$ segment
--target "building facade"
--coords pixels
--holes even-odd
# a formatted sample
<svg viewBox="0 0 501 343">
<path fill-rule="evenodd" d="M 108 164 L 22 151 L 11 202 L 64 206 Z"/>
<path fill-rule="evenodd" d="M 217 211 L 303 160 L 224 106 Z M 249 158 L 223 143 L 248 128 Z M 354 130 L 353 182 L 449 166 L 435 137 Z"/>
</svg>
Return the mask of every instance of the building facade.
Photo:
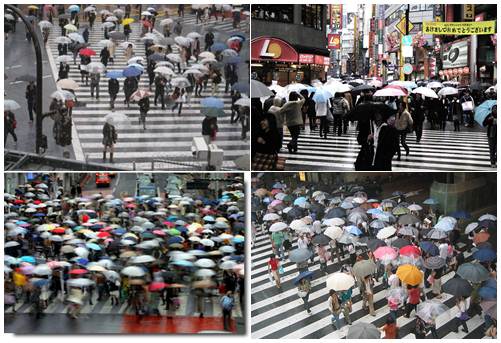
<svg viewBox="0 0 501 343">
<path fill-rule="evenodd" d="M 330 63 L 329 52 L 326 48 L 326 23 L 327 13 L 325 5 L 303 5 L 299 4 L 289 5 L 272 5 L 256 4 L 251 7 L 252 23 L 252 38 L 251 46 L 252 78 L 257 79 L 267 84 L 274 80 L 283 86 L 292 82 L 309 83 L 315 79 L 325 80 L 327 71 Z"/>
</svg>

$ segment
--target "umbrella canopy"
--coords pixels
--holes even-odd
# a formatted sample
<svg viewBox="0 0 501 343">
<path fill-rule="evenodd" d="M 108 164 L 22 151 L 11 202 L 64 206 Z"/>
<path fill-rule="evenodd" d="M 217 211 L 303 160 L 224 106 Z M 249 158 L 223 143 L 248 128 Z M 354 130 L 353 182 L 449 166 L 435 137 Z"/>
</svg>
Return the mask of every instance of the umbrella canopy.
<svg viewBox="0 0 501 343">
<path fill-rule="evenodd" d="M 369 239 L 367 243 L 367 246 L 369 250 L 374 251 L 378 249 L 379 247 L 386 246 L 386 244 L 383 240 L 377 239 Z"/>
<path fill-rule="evenodd" d="M 474 258 L 480 262 L 490 262 L 496 259 L 496 252 L 493 250 L 489 248 L 482 248 L 473 253 L 473 258 Z"/>
<path fill-rule="evenodd" d="M 327 278 L 326 283 L 327 289 L 331 290 L 340 291 L 344 291 L 349 289 L 355 285 L 355 281 L 353 277 L 353 276 L 350 275 L 345 273 L 338 272 L 332 274 Z"/>
<path fill-rule="evenodd" d="M 478 263 L 464 263 L 459 266 L 456 273 L 458 275 L 462 278 L 471 282 L 475 283 L 479 283 L 488 279 L 490 275 L 488 270 L 482 265 Z"/>
<path fill-rule="evenodd" d="M 423 274 L 421 272 L 416 266 L 408 264 L 404 265 L 403 265 L 398 268 L 396 274 L 401 281 L 412 286 L 416 286 L 420 284 L 423 278 Z"/>
<path fill-rule="evenodd" d="M 144 270 L 142 268 L 134 266 L 129 266 L 122 269 L 121 273 L 127 276 L 132 277 L 141 277 L 145 275 L 146 274 Z"/>
<path fill-rule="evenodd" d="M 288 225 L 286 223 L 282 222 L 279 222 L 272 224 L 269 230 L 270 232 L 274 232 L 281 231 L 287 229 Z"/>
<path fill-rule="evenodd" d="M 332 227 L 328 227 L 324 232 L 324 235 L 328 237 L 333 240 L 334 240 L 342 236 L 343 232 L 343 231 L 340 227 L 336 226 L 330 226 Z"/>
<path fill-rule="evenodd" d="M 419 94 L 420 94 L 426 97 L 433 98 L 438 98 L 438 96 L 434 90 L 428 87 L 418 87 L 413 90 L 412 93 Z"/>
<path fill-rule="evenodd" d="M 381 239 L 385 239 L 395 234 L 396 232 L 396 228 L 392 226 L 388 226 L 380 230 L 377 234 L 377 238 Z"/>
<path fill-rule="evenodd" d="M 386 246 L 382 246 L 377 248 L 374 252 L 374 256 L 379 260 L 386 261 L 394 260 L 398 255 L 398 254 L 394 248 Z"/>
<path fill-rule="evenodd" d="M 413 225 L 421 222 L 420 221 L 415 215 L 409 214 L 404 214 L 398 218 L 398 223 L 402 225 Z"/>
<path fill-rule="evenodd" d="M 259 81 L 255 80 L 251 80 L 251 98 L 255 98 L 268 97 L 275 94 L 265 85 L 265 84 Z"/>
<path fill-rule="evenodd" d="M 72 79 L 61 79 L 55 84 L 59 87 L 63 89 L 68 89 L 75 90 L 79 88 L 79 86 L 77 82 Z"/>
<path fill-rule="evenodd" d="M 468 281 L 459 277 L 454 277 L 443 284 L 442 288 L 445 293 L 455 296 L 460 297 L 458 296 L 466 297 L 470 296 L 472 291 L 472 287 Z"/>
<path fill-rule="evenodd" d="M 4 110 L 9 111 L 14 111 L 21 108 L 21 107 L 15 100 L 7 99 L 5 100 L 4 101 Z"/>
<path fill-rule="evenodd" d="M 433 243 L 429 241 L 423 241 L 419 242 L 420 249 L 422 249 L 424 253 L 429 255 L 431 256 L 435 256 L 439 254 L 439 251 L 437 246 Z"/>
<path fill-rule="evenodd" d="M 426 259 L 424 264 L 425 268 L 433 270 L 438 269 L 439 269 L 445 266 L 445 260 L 439 256 L 432 256 Z"/>
<path fill-rule="evenodd" d="M 299 263 L 307 261 L 310 257 L 311 257 L 312 253 L 309 249 L 305 248 L 300 248 L 302 249 L 298 249 L 292 250 L 289 254 L 289 260 L 292 262 Z"/>
<path fill-rule="evenodd" d="M 268 213 L 263 217 L 263 221 L 270 221 L 279 220 L 281 218 L 278 214 L 274 213 Z"/>
<path fill-rule="evenodd" d="M 428 300 L 417 305 L 416 315 L 425 321 L 430 321 L 435 319 L 442 314 L 448 311 L 450 309 L 444 304 L 438 300 Z"/>
<path fill-rule="evenodd" d="M 475 108 L 474 113 L 475 111 L 474 117 L 475 121 L 480 125 L 485 128 L 485 119 L 491 114 L 493 106 L 497 104 L 496 100 L 486 100 L 481 104 L 477 107 Z"/>
<path fill-rule="evenodd" d="M 293 282 L 296 286 L 302 279 L 312 279 L 314 273 L 311 271 L 304 271 L 306 272 L 302 272 L 297 276 L 295 277 Z"/>
<path fill-rule="evenodd" d="M 439 96 L 446 96 L 453 95 L 457 95 L 459 91 L 458 90 L 457 88 L 451 87 L 443 87 L 438 93 Z"/>
<path fill-rule="evenodd" d="M 367 323 L 359 322 L 361 323 L 356 323 L 350 326 L 346 337 L 349 339 L 381 339 L 381 333 L 375 325 L 371 323 Z"/>
<path fill-rule="evenodd" d="M 394 97 L 407 96 L 407 92 L 402 88 L 392 87 L 388 86 L 384 88 L 377 91 L 372 95 L 375 97 Z"/>
<path fill-rule="evenodd" d="M 360 279 L 362 279 L 369 275 L 374 274 L 372 273 L 376 272 L 377 268 L 376 264 L 371 260 L 363 260 L 355 263 L 353 267 L 353 272 L 356 277 Z"/>
<path fill-rule="evenodd" d="M 311 242 L 316 245 L 328 245 L 331 240 L 331 238 L 324 234 L 319 234 L 314 236 Z"/>
</svg>

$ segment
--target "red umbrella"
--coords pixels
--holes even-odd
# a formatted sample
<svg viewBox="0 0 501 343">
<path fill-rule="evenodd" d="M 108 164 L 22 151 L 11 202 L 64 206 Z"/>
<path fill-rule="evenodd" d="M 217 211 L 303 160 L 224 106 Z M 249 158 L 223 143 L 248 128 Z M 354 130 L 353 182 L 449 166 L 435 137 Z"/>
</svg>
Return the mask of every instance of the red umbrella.
<svg viewBox="0 0 501 343">
<path fill-rule="evenodd" d="M 169 285 L 163 282 L 154 282 L 149 285 L 149 291 L 157 291 L 162 290 L 167 287 L 169 286 Z"/>
<path fill-rule="evenodd" d="M 40 200 L 36 200 L 35 199 L 34 204 L 38 205 L 42 203 L 41 202 Z"/>
<path fill-rule="evenodd" d="M 16 199 L 14 202 L 14 204 L 22 204 L 26 201 L 20 199 Z"/>
<path fill-rule="evenodd" d="M 96 55 L 96 52 L 93 50 L 89 48 L 84 48 L 80 50 L 79 53 L 82 56 L 92 56 Z"/>
<path fill-rule="evenodd" d="M 57 228 L 56 228 L 50 231 L 53 234 L 63 234 L 67 231 L 63 228 L 59 227 Z"/>
<path fill-rule="evenodd" d="M 134 208 L 137 206 L 135 204 L 131 203 L 129 204 L 127 204 L 126 207 L 129 208 Z"/>
<path fill-rule="evenodd" d="M 485 232 L 481 232 L 476 234 L 475 234 L 473 238 L 474 243 L 476 244 L 480 243 L 485 242 L 489 239 L 490 235 L 489 233 Z"/>
<path fill-rule="evenodd" d="M 408 256 L 412 256 L 416 257 L 421 256 L 421 252 L 419 248 L 415 246 L 409 245 L 402 247 L 399 252 L 401 254 L 399 255 Z"/>
<path fill-rule="evenodd" d="M 85 269 L 74 269 L 70 271 L 69 274 L 76 275 L 80 275 L 88 273 L 89 272 Z"/>
<path fill-rule="evenodd" d="M 273 189 L 271 192 L 272 195 L 277 195 L 275 194 L 279 193 L 283 191 L 280 189 Z"/>
<path fill-rule="evenodd" d="M 100 231 L 97 235 L 97 237 L 102 238 L 106 238 L 112 235 L 108 232 L 104 231 L 101 232 Z"/>
</svg>

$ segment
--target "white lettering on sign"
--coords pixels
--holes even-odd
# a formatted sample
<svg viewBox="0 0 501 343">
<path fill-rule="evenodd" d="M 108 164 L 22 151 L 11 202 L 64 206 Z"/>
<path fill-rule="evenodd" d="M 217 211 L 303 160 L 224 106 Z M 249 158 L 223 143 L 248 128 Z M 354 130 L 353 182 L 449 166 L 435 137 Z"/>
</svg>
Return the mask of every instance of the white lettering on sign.
<svg viewBox="0 0 501 343">
<path fill-rule="evenodd" d="M 268 52 L 268 48 L 270 43 L 270 40 L 268 39 L 266 39 L 262 47 L 260 55 L 262 57 L 269 57 L 273 58 L 274 57 L 274 53 L 272 53 Z"/>
</svg>

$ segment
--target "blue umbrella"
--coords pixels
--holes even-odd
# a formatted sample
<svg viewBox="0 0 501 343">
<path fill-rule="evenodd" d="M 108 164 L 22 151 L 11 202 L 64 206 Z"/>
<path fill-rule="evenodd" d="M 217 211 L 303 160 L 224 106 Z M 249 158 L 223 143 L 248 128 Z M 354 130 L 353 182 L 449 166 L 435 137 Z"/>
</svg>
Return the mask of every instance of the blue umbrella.
<svg viewBox="0 0 501 343">
<path fill-rule="evenodd" d="M 102 248 L 98 245 L 94 243 L 86 243 L 86 247 L 93 250 L 100 251 L 101 249 Z"/>
<path fill-rule="evenodd" d="M 44 213 L 35 213 L 34 216 L 37 217 L 43 217 L 47 215 Z"/>
<path fill-rule="evenodd" d="M 362 234 L 362 232 L 358 227 L 354 225 L 351 225 L 345 228 L 346 233 L 347 232 L 353 235 L 354 235 L 358 236 Z"/>
<path fill-rule="evenodd" d="M 451 231 L 453 230 L 454 226 L 454 224 L 447 220 L 441 220 L 443 221 L 439 221 L 434 227 L 434 228 L 439 229 L 446 232 Z"/>
<path fill-rule="evenodd" d="M 228 48 L 226 44 L 219 42 L 218 43 L 214 43 L 210 48 L 210 51 L 213 52 L 219 52 L 224 50 Z"/>
<path fill-rule="evenodd" d="M 496 253 L 494 250 L 487 248 L 483 248 L 473 253 L 473 258 L 481 262 L 488 262 L 492 261 L 496 259 Z"/>
<path fill-rule="evenodd" d="M 438 203 L 438 201 L 432 198 L 430 198 L 426 199 L 423 203 L 423 204 L 430 205 L 437 205 Z"/>
<path fill-rule="evenodd" d="M 301 272 L 293 281 L 294 285 L 297 285 L 301 280 L 306 278 L 311 280 L 313 277 L 313 271 L 304 271 L 306 272 Z"/>
<path fill-rule="evenodd" d="M 141 75 L 142 72 L 137 68 L 133 67 L 129 67 L 123 70 L 123 76 L 128 77 L 136 77 L 140 75 Z"/>
<path fill-rule="evenodd" d="M 237 244 L 239 243 L 243 243 L 245 239 L 244 237 L 234 237 L 233 240 L 233 242 Z"/>
<path fill-rule="evenodd" d="M 114 230 L 111 232 L 115 235 L 121 236 L 122 235 L 126 233 L 126 230 L 122 228 L 119 228 Z"/>
<path fill-rule="evenodd" d="M 137 69 L 143 72 L 144 70 L 144 66 L 138 63 L 132 63 L 128 65 L 128 67 L 132 67 Z"/>
<path fill-rule="evenodd" d="M 192 267 L 195 265 L 192 262 L 184 260 L 179 260 L 172 262 L 172 264 L 183 267 Z"/>
<path fill-rule="evenodd" d="M 315 92 L 314 96 L 313 94 L 313 100 L 317 103 L 324 103 L 328 102 L 332 95 L 330 93 L 323 89 L 317 89 Z"/>
<path fill-rule="evenodd" d="M 86 266 L 89 262 L 89 260 L 85 258 L 78 258 L 77 257 L 76 262 L 79 264 L 83 266 Z"/>
<path fill-rule="evenodd" d="M 497 298 L 497 290 L 496 288 L 488 287 L 484 286 L 479 289 L 478 293 L 481 298 L 485 300 L 493 299 Z"/>
<path fill-rule="evenodd" d="M 47 279 L 38 279 L 31 283 L 35 286 L 38 287 L 42 287 L 48 284 L 49 284 L 49 280 Z"/>
<path fill-rule="evenodd" d="M 455 211 L 449 214 L 452 217 L 459 219 L 467 219 L 471 217 L 471 214 L 465 211 L 461 211 L 457 210 L 459 211 Z"/>
<path fill-rule="evenodd" d="M 437 246 L 433 243 L 429 241 L 423 241 L 419 243 L 419 247 L 427 254 L 431 256 L 436 256 L 439 254 L 439 250 Z"/>
<path fill-rule="evenodd" d="M 36 259 L 32 256 L 22 256 L 20 259 L 21 262 L 25 262 L 34 264 L 35 262 L 36 264 Z"/>
<path fill-rule="evenodd" d="M 366 213 L 374 215 L 375 214 L 381 214 L 384 212 L 380 209 L 377 208 L 373 208 L 368 210 L 367 211 Z"/>
<path fill-rule="evenodd" d="M 311 257 L 312 253 L 309 249 L 305 248 L 297 248 L 299 249 L 292 250 L 289 254 L 289 259 L 291 262 L 298 263 L 306 261 Z"/>
<path fill-rule="evenodd" d="M 212 216 L 206 215 L 208 216 L 204 216 L 203 219 L 206 222 L 215 222 L 215 218 Z"/>
<path fill-rule="evenodd" d="M 106 73 L 106 77 L 113 79 L 123 78 L 124 76 L 123 71 L 121 70 L 112 70 Z"/>
<path fill-rule="evenodd" d="M 69 12 L 80 12 L 80 7 L 77 5 L 72 5 L 68 7 Z"/>
<path fill-rule="evenodd" d="M 170 238 L 169 239 L 167 242 L 168 245 L 177 243 L 181 243 L 183 240 L 183 238 L 179 236 L 175 236 Z"/>
<path fill-rule="evenodd" d="M 307 199 L 304 197 L 300 197 L 296 199 L 293 204 L 297 206 L 300 206 L 307 202 Z"/>
<path fill-rule="evenodd" d="M 233 83 L 232 90 L 237 91 L 241 93 L 245 93 L 248 94 L 250 89 L 249 84 L 247 83 L 242 82 L 238 82 L 234 84 Z"/>
<path fill-rule="evenodd" d="M 497 288 L 497 283 L 495 279 L 493 278 L 488 278 L 490 279 L 486 280 L 483 286 L 486 287 Z"/>
<path fill-rule="evenodd" d="M 224 107 L 224 103 L 221 99 L 213 97 L 208 97 L 201 100 L 201 105 L 202 107 L 213 108 L 223 109 Z"/>
<path fill-rule="evenodd" d="M 475 109 L 474 120 L 478 123 L 483 127 L 484 127 L 484 122 L 487 116 L 491 113 L 492 109 L 493 106 L 496 105 L 496 100 L 488 100 L 486 101 L 485 101 L 477 107 Z"/>
<path fill-rule="evenodd" d="M 280 189 L 284 188 L 285 185 L 279 182 L 278 182 L 274 184 L 273 184 L 272 188 L 275 188 Z"/>
<path fill-rule="evenodd" d="M 172 215 L 168 217 L 167 216 L 167 221 L 174 222 L 178 219 L 178 216 Z"/>
</svg>

